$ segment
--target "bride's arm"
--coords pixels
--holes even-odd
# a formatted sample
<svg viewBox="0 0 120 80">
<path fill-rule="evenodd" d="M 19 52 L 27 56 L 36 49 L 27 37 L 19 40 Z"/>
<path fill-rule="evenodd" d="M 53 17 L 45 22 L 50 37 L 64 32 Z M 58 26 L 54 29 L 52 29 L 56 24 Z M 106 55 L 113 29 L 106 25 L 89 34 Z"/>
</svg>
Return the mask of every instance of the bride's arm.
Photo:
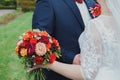
<svg viewBox="0 0 120 80">
<path fill-rule="evenodd" d="M 94 80 L 99 70 L 100 64 L 101 64 L 102 50 L 102 43 L 101 36 L 98 29 L 96 28 L 94 24 L 92 24 L 92 22 L 95 23 L 92 21 L 91 23 L 85 31 L 86 31 L 86 35 L 85 35 L 87 39 L 86 40 L 88 41 L 85 41 L 86 45 L 82 51 L 81 49 L 81 54 L 85 54 L 84 57 L 81 57 L 82 62 L 81 65 L 67 64 L 55 61 L 53 64 L 49 64 L 45 66 L 43 65 L 38 65 L 34 67 L 27 72 L 29 72 L 37 68 L 46 68 L 46 67 L 60 74 L 71 79 L 78 80 Z M 94 33 L 94 34 L 91 33 L 95 32 Z"/>
<path fill-rule="evenodd" d="M 83 74 L 82 76 L 81 66 L 79 65 L 71 64 L 67 64 L 56 61 L 54 63 L 45 65 L 37 65 L 32 68 L 31 68 L 26 72 L 30 72 L 38 68 L 47 68 L 56 72 L 64 76 L 73 80 L 83 80 Z"/>
<path fill-rule="evenodd" d="M 62 75 L 71 79 L 78 80 L 83 80 L 82 74 L 81 71 L 80 65 L 74 65 L 62 63 L 56 61 L 52 64 L 50 64 L 49 63 L 48 68 Z"/>
</svg>

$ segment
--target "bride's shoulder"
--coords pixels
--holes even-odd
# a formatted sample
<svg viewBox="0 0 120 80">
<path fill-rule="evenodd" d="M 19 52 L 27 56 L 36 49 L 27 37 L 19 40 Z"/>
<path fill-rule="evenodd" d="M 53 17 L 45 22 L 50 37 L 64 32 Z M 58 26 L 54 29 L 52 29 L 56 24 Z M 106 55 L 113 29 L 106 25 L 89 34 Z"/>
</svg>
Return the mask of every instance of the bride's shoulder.
<svg viewBox="0 0 120 80">
<path fill-rule="evenodd" d="M 101 15 L 97 17 L 90 20 L 90 22 L 94 21 L 93 22 L 97 20 L 99 21 L 100 20 L 104 21 L 105 20 L 111 20 L 109 19 L 114 17 L 111 15 Z"/>
<path fill-rule="evenodd" d="M 103 22 L 104 18 L 105 17 L 101 15 L 97 17 L 90 20 L 89 21 L 86 27 L 86 29 L 90 30 L 89 29 L 91 30 L 93 27 L 93 29 L 99 26 L 103 26 L 101 25 L 105 22 Z"/>
<path fill-rule="evenodd" d="M 89 22 L 94 22 L 99 20 L 103 18 L 105 16 L 101 15 L 97 17 L 90 20 Z"/>
<path fill-rule="evenodd" d="M 93 24 L 97 24 L 97 25 L 105 22 L 109 20 L 113 20 L 110 18 L 113 18 L 113 16 L 105 15 L 101 15 L 97 17 L 92 19 L 88 22 L 88 25 Z"/>
<path fill-rule="evenodd" d="M 99 16 L 91 19 L 91 21 L 90 19 L 88 23 L 92 23 L 99 20 L 99 18 L 100 20 L 102 16 L 101 15 Z"/>
<path fill-rule="evenodd" d="M 98 17 L 90 20 L 89 19 L 87 26 L 94 25 L 98 22 Z"/>
</svg>

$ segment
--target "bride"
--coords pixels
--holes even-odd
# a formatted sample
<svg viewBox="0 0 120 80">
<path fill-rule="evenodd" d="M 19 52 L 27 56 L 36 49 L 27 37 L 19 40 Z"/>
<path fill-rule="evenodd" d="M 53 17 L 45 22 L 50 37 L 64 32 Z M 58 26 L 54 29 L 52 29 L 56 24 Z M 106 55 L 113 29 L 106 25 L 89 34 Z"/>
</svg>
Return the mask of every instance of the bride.
<svg viewBox="0 0 120 80">
<path fill-rule="evenodd" d="M 120 80 L 120 75 L 119 77 L 120 71 L 120 50 L 120 41 L 119 43 L 120 37 L 120 21 L 119 23 L 120 15 L 120 1 L 118 0 L 97 0 L 97 1 L 101 6 L 102 10 L 102 14 L 98 17 L 92 20 L 90 20 L 84 31 L 78 40 L 81 48 L 81 65 L 67 64 L 61 63 L 56 61 L 52 64 L 48 64 L 47 67 L 52 70 L 62 75 L 71 79 L 80 80 Z M 38 65 L 28 71 L 31 71 L 35 69 L 40 67 L 45 68 L 45 66 Z"/>
</svg>

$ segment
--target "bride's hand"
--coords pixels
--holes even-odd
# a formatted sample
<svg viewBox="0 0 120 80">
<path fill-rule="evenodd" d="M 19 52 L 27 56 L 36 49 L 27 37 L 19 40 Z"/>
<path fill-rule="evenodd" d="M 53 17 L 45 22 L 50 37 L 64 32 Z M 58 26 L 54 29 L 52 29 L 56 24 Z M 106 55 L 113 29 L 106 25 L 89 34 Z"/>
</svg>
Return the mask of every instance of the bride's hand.
<svg viewBox="0 0 120 80">
<path fill-rule="evenodd" d="M 33 67 L 28 69 L 27 72 L 29 73 L 36 69 L 41 68 L 46 68 L 46 65 L 37 65 L 33 66 Z"/>
</svg>

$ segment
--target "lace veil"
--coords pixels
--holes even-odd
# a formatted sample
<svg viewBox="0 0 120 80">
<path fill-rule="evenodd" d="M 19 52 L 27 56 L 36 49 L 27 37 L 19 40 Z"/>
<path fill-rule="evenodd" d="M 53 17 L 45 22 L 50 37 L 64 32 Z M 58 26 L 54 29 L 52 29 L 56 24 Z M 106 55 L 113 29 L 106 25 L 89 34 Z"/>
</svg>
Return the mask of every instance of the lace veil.
<svg viewBox="0 0 120 80">
<path fill-rule="evenodd" d="M 116 54 L 115 52 L 116 57 L 114 61 L 115 62 L 115 66 L 116 70 L 118 73 L 119 75 L 120 73 L 120 0 L 106 0 L 107 5 L 108 7 L 112 13 L 112 14 L 116 21 L 117 26 L 116 27 L 117 34 L 116 34 L 118 41 L 117 39 L 118 43 L 118 44 L 116 48 Z M 119 78 L 120 80 L 120 75 Z M 114 54 L 114 53 L 113 52 L 113 54 Z"/>
<path fill-rule="evenodd" d="M 118 25 L 116 28 L 117 28 L 119 35 L 118 35 L 120 38 L 120 0 L 106 0 L 107 5 L 110 10 L 112 13 Z"/>
</svg>

